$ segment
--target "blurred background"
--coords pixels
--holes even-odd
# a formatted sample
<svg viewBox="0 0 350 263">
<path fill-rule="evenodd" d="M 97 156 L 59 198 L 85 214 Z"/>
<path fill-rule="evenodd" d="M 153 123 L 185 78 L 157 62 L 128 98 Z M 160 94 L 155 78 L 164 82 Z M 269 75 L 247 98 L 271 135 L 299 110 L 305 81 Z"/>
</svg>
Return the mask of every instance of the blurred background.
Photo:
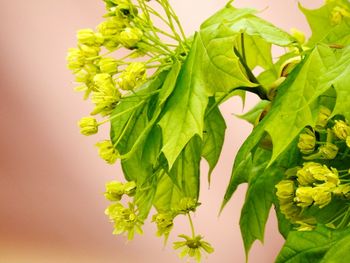
<svg viewBox="0 0 350 263">
<path fill-rule="evenodd" d="M 125 238 L 112 235 L 112 226 L 104 214 L 104 209 L 108 205 L 103 196 L 105 182 L 122 177 L 120 166 L 107 166 L 98 156 L 94 145 L 98 140 L 107 138 L 108 130 L 104 130 L 95 137 L 80 136 L 76 121 L 90 112 L 92 106 L 82 100 L 81 95 L 73 92 L 73 77 L 66 67 L 65 57 L 67 49 L 75 46 L 75 31 L 81 28 L 94 28 L 102 19 L 104 8 L 102 0 L 54 0 L 10 1 L 0 0 L 0 92 L 0 150 L 0 263 L 80 263 L 128 263 L 181 262 L 169 243 L 176 239 L 176 235 L 190 230 L 186 221 L 178 220 L 167 247 L 163 248 L 163 241 L 155 236 L 156 227 L 147 222 L 144 229 L 145 234 L 128 243 Z M 204 161 L 201 195 L 202 206 L 198 210 L 194 219 L 197 230 L 215 247 L 215 252 L 202 262 L 245 263 L 245 257 L 238 224 L 240 211 L 244 198 L 245 186 L 240 188 L 220 217 L 217 216 L 225 188 L 229 180 L 233 158 L 252 127 L 234 117 L 233 113 L 242 113 L 242 104 L 238 99 L 234 99 L 222 106 L 228 127 L 224 149 L 218 166 L 213 173 L 210 190 L 205 177 L 207 167 Z M 297 8 L 297 0 L 236 0 L 234 4 L 239 7 L 254 7 L 261 11 L 260 16 L 288 31 L 293 26 L 309 34 L 306 21 Z M 194 32 L 205 18 L 224 6 L 227 0 L 173 0 L 172 3 L 188 34 Z M 255 243 L 248 262 L 255 263 L 272 263 L 284 241 L 278 233 L 275 219 L 272 212 L 266 230 L 265 244 Z M 301 3 L 309 8 L 321 5 L 321 0 L 305 0 Z M 257 99 L 249 96 L 246 108 L 253 106 Z"/>
</svg>

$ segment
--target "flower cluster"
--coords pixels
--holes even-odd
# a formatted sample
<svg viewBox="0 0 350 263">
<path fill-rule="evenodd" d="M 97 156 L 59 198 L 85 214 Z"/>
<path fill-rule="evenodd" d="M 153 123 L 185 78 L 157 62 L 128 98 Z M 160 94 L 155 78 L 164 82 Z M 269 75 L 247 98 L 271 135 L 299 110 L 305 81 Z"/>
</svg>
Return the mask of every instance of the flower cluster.
<svg viewBox="0 0 350 263">
<path fill-rule="evenodd" d="M 124 195 L 131 197 L 135 195 L 136 189 L 136 183 L 133 181 L 128 182 L 123 184 L 123 183 L 117 181 L 113 181 L 106 184 L 106 189 L 105 196 L 108 200 L 113 202 L 105 211 L 105 213 L 114 224 L 114 229 L 113 234 L 120 234 L 127 233 L 129 240 L 133 238 L 135 232 L 141 234 L 142 232 L 141 226 L 143 225 L 143 220 L 138 216 L 138 212 L 136 207 L 134 203 L 129 202 L 128 207 L 124 207 L 119 201 L 121 200 Z"/>
<path fill-rule="evenodd" d="M 315 128 L 307 127 L 299 137 L 298 148 L 303 155 L 304 163 L 300 166 L 289 169 L 286 173 L 286 179 L 279 182 L 276 186 L 276 194 L 279 201 L 279 206 L 282 213 L 292 222 L 299 225 L 299 230 L 309 230 L 313 228 L 317 214 L 314 215 L 311 211 L 317 211 L 331 205 L 333 200 L 343 200 L 347 202 L 350 200 L 350 181 L 349 158 L 348 152 L 350 151 L 350 126 L 345 120 L 340 118 L 335 120 L 330 119 L 331 113 L 329 109 L 325 107 L 321 109 Z M 327 224 L 333 227 L 337 227 L 337 220 L 330 220 Z M 317 207 L 317 209 L 312 210 L 312 207 Z"/>
</svg>

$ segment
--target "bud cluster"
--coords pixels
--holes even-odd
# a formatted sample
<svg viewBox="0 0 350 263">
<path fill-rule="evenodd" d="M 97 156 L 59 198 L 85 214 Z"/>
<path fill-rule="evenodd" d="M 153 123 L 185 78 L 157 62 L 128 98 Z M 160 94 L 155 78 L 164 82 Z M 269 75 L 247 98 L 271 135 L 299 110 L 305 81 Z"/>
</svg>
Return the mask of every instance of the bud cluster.
<svg viewBox="0 0 350 263">
<path fill-rule="evenodd" d="M 323 107 L 320 112 L 315 127 L 307 127 L 299 137 L 298 148 L 306 161 L 300 166 L 289 169 L 286 173 L 286 178 L 279 182 L 276 186 L 276 195 L 278 199 L 280 211 L 294 224 L 299 225 L 298 230 L 309 230 L 313 229 L 316 222 L 317 212 L 326 207 L 332 206 L 334 202 L 349 202 L 350 198 L 350 176 L 349 163 L 350 159 L 348 153 L 350 150 L 350 125 L 343 119 L 330 120 L 331 112 L 328 108 Z M 346 221 L 345 216 L 340 215 L 335 219 L 329 220 L 328 225 L 332 227 L 338 227 Z"/>
<path fill-rule="evenodd" d="M 143 220 L 139 217 L 137 209 L 134 203 L 130 202 L 128 203 L 128 207 L 123 206 L 120 202 L 124 195 L 131 197 L 135 195 L 136 191 L 136 183 L 133 181 L 122 183 L 117 181 L 113 181 L 106 184 L 106 191 L 104 195 L 108 200 L 113 202 L 105 211 L 105 213 L 114 224 L 114 229 L 113 234 L 120 234 L 127 233 L 129 240 L 133 238 L 135 232 L 142 234 L 141 226 L 143 225 Z"/>
</svg>

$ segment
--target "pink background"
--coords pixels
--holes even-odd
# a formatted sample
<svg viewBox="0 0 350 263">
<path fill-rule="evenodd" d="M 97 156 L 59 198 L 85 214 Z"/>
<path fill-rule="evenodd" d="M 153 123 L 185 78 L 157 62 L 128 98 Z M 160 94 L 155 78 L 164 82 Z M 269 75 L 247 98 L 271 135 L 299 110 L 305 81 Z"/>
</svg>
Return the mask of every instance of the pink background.
<svg viewBox="0 0 350 263">
<path fill-rule="evenodd" d="M 103 212 L 107 204 L 102 194 L 105 182 L 122 176 L 119 166 L 107 166 L 97 155 L 94 142 L 106 138 L 108 131 L 104 130 L 97 136 L 88 138 L 80 135 L 76 123 L 79 118 L 86 115 L 91 109 L 90 104 L 82 101 L 81 95 L 73 92 L 73 78 L 65 64 L 66 49 L 75 46 L 75 31 L 80 28 L 95 27 L 101 20 L 104 9 L 102 1 L 80 0 L 60 0 L 2 1 L 0 3 L 0 74 L 1 78 L 0 115 L 0 262 L 9 263 L 47 262 L 128 263 L 181 262 L 177 257 L 177 252 L 172 251 L 170 244 L 163 249 L 162 240 L 155 237 L 155 226 L 146 222 L 144 235 L 127 244 L 124 238 L 112 236 L 112 228 Z M 238 99 L 234 99 L 222 106 L 228 125 L 228 132 L 220 162 L 214 173 L 210 191 L 204 176 L 207 166 L 203 161 L 203 180 L 201 192 L 201 205 L 195 217 L 196 228 L 217 250 L 203 262 L 244 263 L 244 252 L 238 224 L 240 210 L 244 197 L 245 186 L 241 187 L 218 219 L 217 214 L 230 174 L 233 159 L 239 146 L 252 128 L 231 114 L 240 113 L 242 106 Z M 270 6 L 260 15 L 288 31 L 291 25 L 308 32 L 305 19 L 297 10 L 297 1 L 289 0 L 236 0 L 235 5 L 255 7 L 260 11 Z M 225 4 L 224 0 L 172 0 L 173 4 L 188 34 L 196 30 L 204 19 Z M 252 249 L 249 263 L 272 263 L 283 241 L 277 230 L 275 217 L 271 216 L 267 226 L 264 246 L 257 242 Z M 189 233 L 187 222 L 179 219 L 170 241 L 182 232 Z M 318 6 L 322 1 L 304 0 L 303 4 L 308 7 Z M 257 98 L 248 97 L 247 108 L 252 106 Z"/>
</svg>

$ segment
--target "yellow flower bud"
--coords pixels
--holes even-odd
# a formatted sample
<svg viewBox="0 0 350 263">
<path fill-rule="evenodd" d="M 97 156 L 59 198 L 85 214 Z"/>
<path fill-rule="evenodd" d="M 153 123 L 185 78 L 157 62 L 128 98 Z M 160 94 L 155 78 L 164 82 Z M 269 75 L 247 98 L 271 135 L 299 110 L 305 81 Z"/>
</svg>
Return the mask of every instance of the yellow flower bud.
<svg viewBox="0 0 350 263">
<path fill-rule="evenodd" d="M 304 133 L 300 134 L 299 138 L 298 147 L 299 148 L 301 153 L 305 154 L 309 154 L 313 152 L 315 148 L 316 142 L 316 138 L 314 132 L 309 129 L 306 129 L 306 133 Z"/>
<path fill-rule="evenodd" d="M 79 124 L 81 134 L 88 136 L 91 135 L 96 134 L 98 131 L 98 124 L 95 118 L 91 117 L 84 117 L 78 122 L 78 126 Z"/>
<path fill-rule="evenodd" d="M 100 71 L 103 73 L 107 73 L 112 75 L 117 73 L 118 69 L 118 63 L 116 59 L 109 57 L 105 57 L 107 58 L 102 58 L 99 62 Z"/>
<path fill-rule="evenodd" d="M 311 231 L 315 229 L 315 226 L 305 222 L 301 221 L 296 221 L 295 223 L 299 225 L 296 229 L 298 230 L 296 231 Z"/>
<path fill-rule="evenodd" d="M 98 25 L 97 29 L 99 33 L 100 33 L 106 38 L 108 38 L 115 35 L 120 33 L 125 26 L 126 25 L 125 22 L 119 20 L 114 18 L 110 18 Z"/>
<path fill-rule="evenodd" d="M 334 144 L 330 143 L 327 142 L 327 143 L 319 148 L 319 152 L 321 156 L 322 159 L 332 160 L 333 159 L 337 156 L 339 148 Z"/>
<path fill-rule="evenodd" d="M 348 184 L 343 184 L 345 185 L 340 185 L 334 188 L 332 192 L 333 194 L 348 197 L 346 198 L 350 197 L 350 185 Z"/>
<path fill-rule="evenodd" d="M 321 106 L 320 110 L 316 123 L 316 128 L 319 129 L 324 129 L 326 127 L 328 120 L 331 115 L 331 110 L 329 108 L 322 106 Z"/>
<path fill-rule="evenodd" d="M 296 191 L 296 196 L 294 199 L 294 201 L 296 201 L 298 206 L 303 207 L 307 207 L 311 206 L 314 200 L 313 199 L 313 194 L 314 188 L 310 187 L 298 187 Z"/>
<path fill-rule="evenodd" d="M 124 187 L 122 183 L 117 181 L 111 181 L 113 182 L 108 182 L 106 185 L 106 191 L 104 194 L 106 198 L 107 199 L 111 201 L 120 201 L 124 193 Z"/>
<path fill-rule="evenodd" d="M 118 85 L 120 89 L 125 90 L 132 90 L 138 86 L 136 85 L 139 85 L 143 83 L 146 78 L 146 68 L 144 63 L 137 62 L 133 62 L 135 63 L 132 63 L 120 74 L 118 79 L 117 80 Z"/>
<path fill-rule="evenodd" d="M 93 92 L 92 101 L 96 106 L 91 114 L 96 114 L 101 113 L 101 115 L 105 116 L 110 114 L 119 100 L 120 98 L 120 92 L 116 88 L 114 82 L 112 78 L 109 74 L 105 73 L 101 73 L 96 75 L 93 79 L 97 90 Z"/>
<path fill-rule="evenodd" d="M 134 196 L 136 192 L 136 187 L 137 189 L 136 183 L 134 181 L 130 181 L 124 184 L 124 193 L 129 196 Z"/>
<path fill-rule="evenodd" d="M 324 184 L 314 188 L 313 198 L 314 200 L 314 204 L 322 208 L 326 206 L 330 203 L 332 199 L 331 190 L 329 186 Z"/>
<path fill-rule="evenodd" d="M 143 33 L 140 29 L 127 27 L 120 33 L 119 38 L 121 44 L 125 47 L 130 49 L 134 48 L 141 39 L 143 35 Z"/>
<path fill-rule="evenodd" d="M 291 31 L 292 35 L 299 43 L 299 44 L 303 45 L 301 44 L 305 43 L 305 34 L 301 31 L 295 28 L 291 28 Z"/>
<path fill-rule="evenodd" d="M 98 46 L 102 44 L 103 43 L 103 39 L 101 43 L 101 38 L 96 36 L 95 32 L 91 29 L 82 29 L 77 32 L 77 37 L 79 45 L 80 44 L 91 46 L 95 46 L 96 45 Z"/>
<path fill-rule="evenodd" d="M 335 124 L 332 129 L 337 138 L 338 138 L 345 141 L 350 134 L 350 126 L 345 122 L 341 120 L 337 120 L 336 119 Z"/>
<path fill-rule="evenodd" d="M 85 57 L 89 58 L 98 56 L 100 51 L 100 47 L 96 46 L 80 45 L 80 49 L 84 55 Z"/>
<path fill-rule="evenodd" d="M 315 174 L 315 169 L 322 168 L 322 165 L 317 163 L 311 162 L 306 162 L 308 163 L 304 163 L 302 168 L 297 171 L 297 180 L 300 185 L 305 186 L 310 185 L 314 183 L 316 178 L 315 179 L 314 172 Z"/>
<path fill-rule="evenodd" d="M 282 180 L 275 186 L 277 190 L 276 193 L 276 195 L 280 201 L 280 202 L 285 203 L 293 202 L 294 197 L 295 189 L 294 181 L 290 180 Z"/>
<path fill-rule="evenodd" d="M 67 62 L 68 62 L 67 67 L 74 72 L 76 72 L 78 71 L 84 66 L 85 62 L 85 58 L 83 53 L 80 49 L 74 48 L 69 48 L 68 53 L 66 58 Z"/>
<path fill-rule="evenodd" d="M 337 7 L 334 7 L 331 13 L 330 20 L 332 25 L 336 25 L 340 24 L 343 20 L 343 17 L 350 17 L 350 13 L 347 9 L 340 6 L 335 6 Z"/>
<path fill-rule="evenodd" d="M 95 144 L 98 148 L 99 156 L 109 164 L 114 164 L 118 158 L 119 156 L 119 154 L 118 154 L 110 140 L 104 140 L 106 141 L 102 141 Z"/>
</svg>

